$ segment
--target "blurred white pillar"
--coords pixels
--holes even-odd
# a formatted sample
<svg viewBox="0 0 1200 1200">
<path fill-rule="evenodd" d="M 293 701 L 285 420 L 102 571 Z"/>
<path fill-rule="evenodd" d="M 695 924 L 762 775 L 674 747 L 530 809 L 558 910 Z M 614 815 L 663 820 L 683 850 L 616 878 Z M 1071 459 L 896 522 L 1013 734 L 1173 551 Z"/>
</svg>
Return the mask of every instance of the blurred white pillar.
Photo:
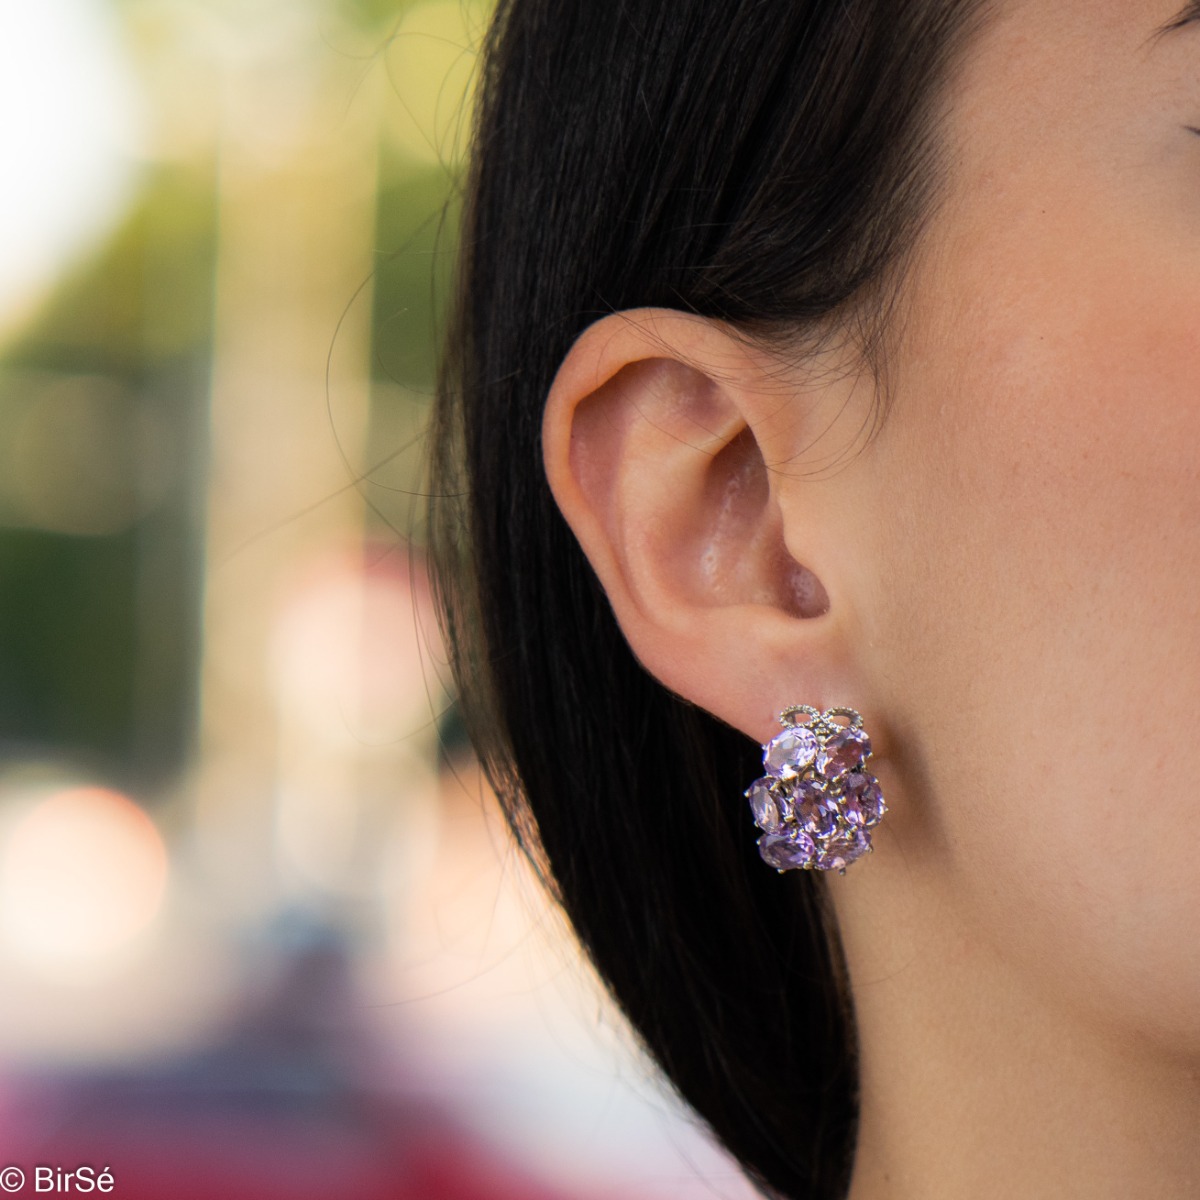
<svg viewBox="0 0 1200 1200">
<path fill-rule="evenodd" d="M 363 506 L 353 478 L 361 471 L 369 401 L 370 285 L 375 214 L 379 95 L 375 77 L 329 33 L 337 21 L 330 5 L 289 1 L 226 6 L 230 26 L 219 128 L 218 249 L 211 419 L 211 456 L 197 833 L 217 853 L 240 907 L 274 904 L 279 898 L 274 856 L 277 801 L 294 785 L 269 647 L 282 609 L 313 563 L 332 555 L 353 554 L 363 535 Z M 325 755 L 310 782 L 349 811 L 355 803 L 354 755 Z"/>
</svg>

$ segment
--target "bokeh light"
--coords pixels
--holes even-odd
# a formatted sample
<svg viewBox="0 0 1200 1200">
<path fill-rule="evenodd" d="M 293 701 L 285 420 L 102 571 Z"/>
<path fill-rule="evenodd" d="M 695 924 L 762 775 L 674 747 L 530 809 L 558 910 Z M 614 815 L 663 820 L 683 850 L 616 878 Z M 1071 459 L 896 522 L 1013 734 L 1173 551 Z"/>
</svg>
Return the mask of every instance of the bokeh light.
<svg viewBox="0 0 1200 1200">
<path fill-rule="evenodd" d="M 27 315 L 66 264 L 110 230 L 132 194 L 141 121 L 139 97 L 118 35 L 112 7 L 98 0 L 39 0 L 32 4 L 0 5 L 0 165 L 5 183 L 0 196 L 0 329 Z"/>
<path fill-rule="evenodd" d="M 444 701 L 431 661 L 439 658 L 438 634 L 423 566 L 404 555 L 394 555 L 394 563 L 368 568 L 360 556 L 336 555 L 311 566 L 306 579 L 290 591 L 274 628 L 271 647 L 272 669 L 279 704 L 302 725 L 308 738 L 357 750 L 399 740 L 427 728 Z"/>
<path fill-rule="evenodd" d="M 12 827 L 0 850 L 0 935 L 6 948 L 29 964 L 54 970 L 84 968 L 101 964 L 145 932 L 161 909 L 169 868 L 164 843 L 150 818 L 125 795 L 101 787 L 83 786 L 60 790 L 36 802 Z"/>
</svg>

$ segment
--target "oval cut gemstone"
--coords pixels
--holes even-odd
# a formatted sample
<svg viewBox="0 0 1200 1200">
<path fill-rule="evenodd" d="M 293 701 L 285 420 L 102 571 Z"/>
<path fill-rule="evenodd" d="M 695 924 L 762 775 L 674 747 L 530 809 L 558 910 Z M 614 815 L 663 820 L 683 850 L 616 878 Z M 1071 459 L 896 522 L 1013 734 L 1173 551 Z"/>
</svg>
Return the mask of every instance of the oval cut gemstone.
<svg viewBox="0 0 1200 1200">
<path fill-rule="evenodd" d="M 771 787 L 772 781 L 768 778 L 762 778 L 753 782 L 745 794 L 749 802 L 756 825 L 766 833 L 778 833 L 783 825 L 783 816 L 780 805 Z"/>
<path fill-rule="evenodd" d="M 857 771 L 849 774 L 846 781 L 847 799 L 844 806 L 848 823 L 870 828 L 878 823 L 887 810 L 878 781 L 867 772 Z M 858 812 L 858 819 L 853 819 L 850 815 L 851 806 Z"/>
<path fill-rule="evenodd" d="M 870 850 L 870 836 L 861 830 L 854 830 L 841 837 L 832 839 L 821 847 L 814 864 L 818 870 L 843 870 L 851 863 Z"/>
<path fill-rule="evenodd" d="M 813 763 L 818 753 L 819 745 L 816 736 L 811 729 L 800 726 L 789 726 L 776 735 L 765 745 L 763 759 L 766 772 L 777 778 L 787 780 L 797 778 Z"/>
<path fill-rule="evenodd" d="M 837 780 L 861 765 L 870 752 L 870 741 L 864 730 L 847 728 L 835 735 L 821 748 L 816 760 L 817 769 L 829 780 Z"/>
<path fill-rule="evenodd" d="M 852 793 L 847 793 L 840 805 L 841 814 L 847 825 L 856 828 L 865 826 L 865 816 L 861 805 L 857 796 Z"/>
<path fill-rule="evenodd" d="M 775 834 L 766 834 L 758 840 L 758 844 L 761 856 L 765 862 L 779 870 L 793 869 L 806 867 L 814 859 L 815 847 L 813 840 L 804 832 L 796 831 L 787 835 Z"/>
<path fill-rule="evenodd" d="M 804 781 L 797 786 L 794 792 L 793 803 L 796 818 L 802 830 L 816 838 L 824 838 L 833 834 L 837 828 L 836 812 L 832 806 L 830 798 L 826 796 L 819 786 L 809 781 Z"/>
</svg>

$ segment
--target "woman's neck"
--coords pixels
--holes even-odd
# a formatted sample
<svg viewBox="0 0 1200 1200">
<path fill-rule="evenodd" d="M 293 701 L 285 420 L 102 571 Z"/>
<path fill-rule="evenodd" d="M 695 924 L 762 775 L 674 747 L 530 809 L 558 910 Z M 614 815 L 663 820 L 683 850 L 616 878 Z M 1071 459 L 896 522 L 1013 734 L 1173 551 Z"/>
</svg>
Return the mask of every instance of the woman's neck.
<svg viewBox="0 0 1200 1200">
<path fill-rule="evenodd" d="M 831 880 L 855 995 L 861 1054 L 862 1118 L 850 1200 L 1074 1200 L 1125 1200 L 1132 1195 L 1153 1195 L 1158 1200 L 1193 1200 L 1200 1192 L 1200 1061 L 1165 1037 L 1156 1038 L 1145 1029 L 1123 1029 L 1059 1003 L 1052 987 L 1037 991 L 1024 973 L 963 924 L 950 903 L 931 895 L 918 896 L 912 879 L 901 903 L 893 886 L 884 904 L 878 890 L 886 880 L 863 872 L 857 880 Z M 1055 976 L 1050 967 L 1035 978 L 1038 985 Z"/>
</svg>

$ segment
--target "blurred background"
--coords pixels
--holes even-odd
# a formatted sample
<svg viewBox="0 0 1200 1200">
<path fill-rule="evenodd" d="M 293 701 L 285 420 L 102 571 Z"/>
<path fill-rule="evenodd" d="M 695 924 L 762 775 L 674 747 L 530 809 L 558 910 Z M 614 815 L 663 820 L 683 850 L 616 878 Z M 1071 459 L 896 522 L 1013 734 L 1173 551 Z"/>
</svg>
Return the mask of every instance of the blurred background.
<svg viewBox="0 0 1200 1200">
<path fill-rule="evenodd" d="M 471 0 L 40 0 L 0 5 L 0 1049 L 0 1167 L 20 1166 L 34 1195 L 34 1166 L 109 1168 L 117 1197 L 738 1198 L 751 1192 L 658 1083 L 509 844 L 457 724 L 422 558 L 423 453 L 442 298 L 453 261 L 457 199 L 474 61 L 488 6 Z"/>
</svg>

